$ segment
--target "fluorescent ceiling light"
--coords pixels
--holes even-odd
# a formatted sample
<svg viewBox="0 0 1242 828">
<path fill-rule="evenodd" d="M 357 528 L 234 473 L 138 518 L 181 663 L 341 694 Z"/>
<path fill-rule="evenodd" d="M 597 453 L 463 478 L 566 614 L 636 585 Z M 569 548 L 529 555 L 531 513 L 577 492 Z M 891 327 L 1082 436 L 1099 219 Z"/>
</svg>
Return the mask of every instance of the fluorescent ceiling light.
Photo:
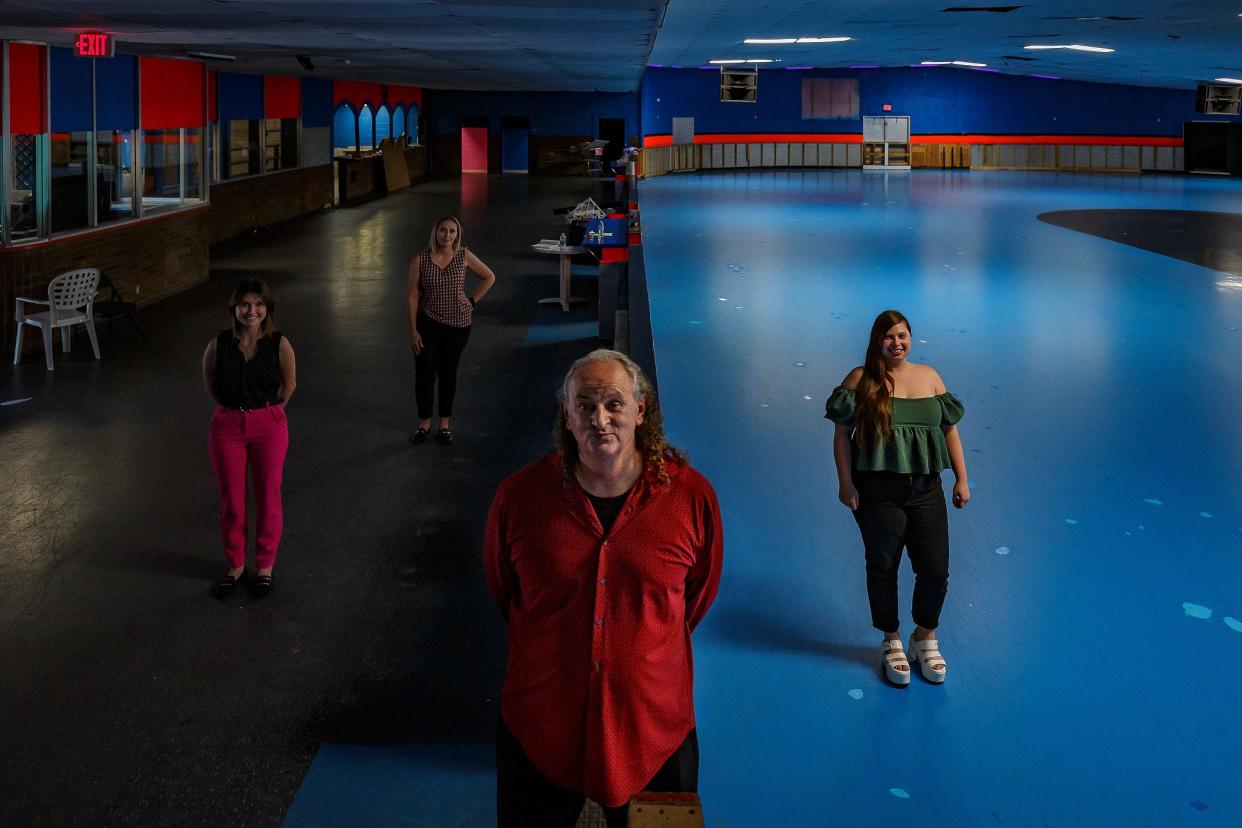
<svg viewBox="0 0 1242 828">
<path fill-rule="evenodd" d="M 713 59 L 708 62 L 715 65 L 734 64 L 746 63 L 746 59 Z"/>
<path fill-rule="evenodd" d="M 1074 44 L 1044 45 L 1035 44 L 1023 47 L 1028 50 L 1041 50 L 1066 49 L 1080 51 L 1103 53 L 1113 53 L 1115 50 L 1111 48 Z"/>
<path fill-rule="evenodd" d="M 771 63 L 774 61 L 771 59 L 747 59 L 745 63 Z"/>
<path fill-rule="evenodd" d="M 972 67 L 985 67 L 988 65 L 985 63 L 972 62 L 966 61 L 955 60 L 951 62 L 954 65 Z"/>
<path fill-rule="evenodd" d="M 1223 77 L 1214 79 L 1218 82 L 1229 83 L 1242 84 L 1242 79 Z"/>
<path fill-rule="evenodd" d="M 780 45 L 828 43 L 843 42 L 851 40 L 853 38 L 841 36 L 843 37 L 809 37 L 787 38 L 746 38 L 743 42 L 747 44 Z"/>
<path fill-rule="evenodd" d="M 949 65 L 952 61 L 923 61 L 918 65 L 930 66 Z"/>
</svg>

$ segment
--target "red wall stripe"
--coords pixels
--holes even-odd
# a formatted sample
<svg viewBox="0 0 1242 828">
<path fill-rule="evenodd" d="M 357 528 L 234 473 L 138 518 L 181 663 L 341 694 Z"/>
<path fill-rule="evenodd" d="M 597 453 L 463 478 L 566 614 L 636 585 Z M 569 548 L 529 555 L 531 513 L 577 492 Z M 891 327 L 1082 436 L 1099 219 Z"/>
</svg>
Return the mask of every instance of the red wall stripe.
<svg viewBox="0 0 1242 828">
<path fill-rule="evenodd" d="M 342 102 L 349 101 L 357 111 L 364 103 L 370 103 L 373 109 L 378 107 L 383 101 L 383 90 L 381 85 L 376 83 L 342 80 L 335 80 L 333 83 L 334 109 Z"/>
<path fill-rule="evenodd" d="M 912 135 L 913 144 L 1044 144 L 1152 146 L 1182 147 L 1182 137 L 1037 135 L 993 135 L 977 134 L 955 135 L 929 135 Z M 862 134 L 752 133 L 748 134 L 707 134 L 695 136 L 695 144 L 746 143 L 862 143 Z M 672 136 L 667 134 L 644 135 L 643 147 L 672 146 Z"/>
<path fill-rule="evenodd" d="M 265 118 L 300 118 L 301 88 L 300 79 L 296 77 L 274 76 L 264 76 L 264 108 Z"/>
<path fill-rule="evenodd" d="M 197 62 L 148 57 L 140 57 L 141 129 L 168 129 L 202 127 L 205 89 L 203 65 Z"/>
<path fill-rule="evenodd" d="M 418 87 L 391 84 L 387 86 L 387 99 L 389 103 L 393 105 L 400 104 L 405 104 L 407 107 L 412 104 L 422 108 L 422 89 Z"/>
<path fill-rule="evenodd" d="M 45 47 L 33 44 L 11 43 L 9 47 L 10 65 L 10 123 L 12 133 L 16 135 L 42 134 L 48 130 L 44 120 L 44 96 L 46 88 L 45 59 Z"/>
</svg>

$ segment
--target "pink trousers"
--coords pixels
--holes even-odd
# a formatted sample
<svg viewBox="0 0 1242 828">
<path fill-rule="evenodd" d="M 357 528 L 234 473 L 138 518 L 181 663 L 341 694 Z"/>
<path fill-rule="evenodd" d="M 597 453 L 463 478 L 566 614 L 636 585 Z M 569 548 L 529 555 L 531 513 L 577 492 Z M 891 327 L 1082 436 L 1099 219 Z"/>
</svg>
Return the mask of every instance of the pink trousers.
<svg viewBox="0 0 1242 828">
<path fill-rule="evenodd" d="M 229 565 L 234 568 L 244 566 L 246 554 L 247 465 L 251 470 L 257 510 L 256 561 L 258 570 L 273 566 L 283 527 L 283 515 L 281 495 L 283 468 L 289 442 L 287 419 L 283 406 L 275 406 L 244 412 L 219 406 L 214 411 L 210 425 L 208 447 L 220 494 L 220 519 L 222 540 Z"/>
</svg>

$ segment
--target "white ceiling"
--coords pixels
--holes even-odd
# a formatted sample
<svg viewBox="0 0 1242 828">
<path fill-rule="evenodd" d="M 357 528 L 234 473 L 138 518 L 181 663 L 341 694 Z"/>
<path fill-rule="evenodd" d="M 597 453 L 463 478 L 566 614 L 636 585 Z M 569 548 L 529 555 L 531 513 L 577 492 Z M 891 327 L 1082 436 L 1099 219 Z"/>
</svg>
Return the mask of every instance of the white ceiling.
<svg viewBox="0 0 1242 828">
<path fill-rule="evenodd" d="M 803 0 L 289 0 L 0 0 L 0 37 L 69 45 L 76 31 L 88 28 L 114 32 L 121 50 L 149 54 L 222 53 L 237 59 L 221 69 L 402 83 L 434 88 L 509 90 L 629 91 L 636 87 L 645 64 L 696 66 L 715 58 L 771 58 L 783 65 L 843 66 L 858 65 L 902 66 L 926 60 L 974 60 L 1005 72 L 1053 74 L 1069 79 L 1189 88 L 1198 80 L 1242 76 L 1242 0 L 1037 0 L 1008 13 L 947 13 L 952 5 L 984 6 L 967 0 L 874 0 L 850 3 Z M 743 45 L 744 37 L 850 36 L 848 43 L 783 46 Z M 1022 49 L 1035 42 L 1105 46 L 1117 50 L 1110 54 Z M 307 73 L 295 56 L 308 55 L 316 69 Z"/>
</svg>

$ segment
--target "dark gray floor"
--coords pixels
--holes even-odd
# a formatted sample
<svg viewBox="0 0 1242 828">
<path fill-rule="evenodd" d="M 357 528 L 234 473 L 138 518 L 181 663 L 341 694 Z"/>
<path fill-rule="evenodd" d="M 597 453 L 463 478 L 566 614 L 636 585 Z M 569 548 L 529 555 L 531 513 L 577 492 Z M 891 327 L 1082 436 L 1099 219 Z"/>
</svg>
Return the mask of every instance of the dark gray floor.
<svg viewBox="0 0 1242 828">
<path fill-rule="evenodd" d="M 597 343 L 592 339 L 531 346 L 524 339 L 538 312 L 535 300 L 555 291 L 555 259 L 530 252 L 528 244 L 557 233 L 552 208 L 577 202 L 591 185 L 576 179 L 492 178 L 433 182 L 361 207 L 316 215 L 214 252 L 211 283 L 143 309 L 138 317 L 150 340 L 145 346 L 122 319 L 102 362 L 94 362 L 83 334 L 49 376 L 36 348 L 19 367 L 0 370 L 0 402 L 29 396 L 32 401 L 0 408 L 0 773 L 0 824 L 278 824 L 321 742 L 490 742 L 503 666 L 504 629 L 484 587 L 480 560 L 483 521 L 495 486 L 505 475 L 550 448 L 554 388 L 569 361 Z M 218 602 L 207 591 L 224 566 L 218 538 L 216 493 L 205 447 L 211 405 L 200 386 L 199 362 L 205 343 L 229 320 L 224 306 L 236 278 L 251 273 L 268 280 L 277 301 L 277 320 L 297 351 L 299 388 L 289 407 L 291 442 L 285 477 L 285 531 L 271 597 Z M 426 243 L 431 223 L 443 213 L 460 214 L 467 244 L 498 273 L 498 284 L 480 307 L 462 366 L 453 449 L 406 443 L 413 415 L 412 368 L 403 305 L 407 261 Z M 578 306 L 564 321 L 590 319 L 593 306 Z"/>
</svg>

